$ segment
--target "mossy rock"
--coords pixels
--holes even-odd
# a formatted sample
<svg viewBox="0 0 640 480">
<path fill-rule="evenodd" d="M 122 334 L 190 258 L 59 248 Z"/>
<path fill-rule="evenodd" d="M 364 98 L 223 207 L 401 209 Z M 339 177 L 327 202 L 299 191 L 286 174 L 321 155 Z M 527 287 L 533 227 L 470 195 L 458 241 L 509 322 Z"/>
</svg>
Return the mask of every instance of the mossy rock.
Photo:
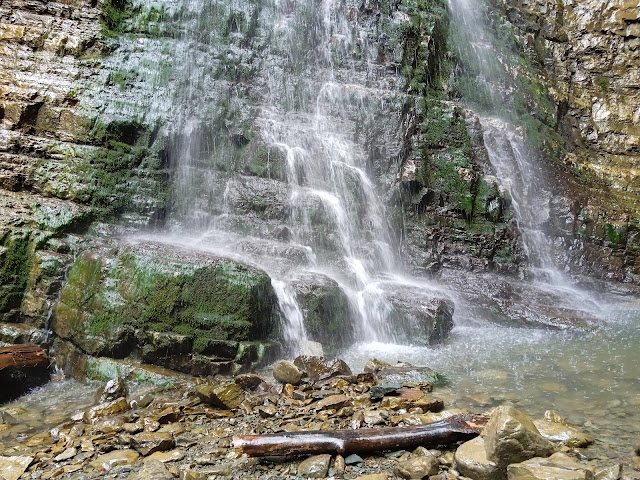
<svg viewBox="0 0 640 480">
<path fill-rule="evenodd" d="M 268 339 L 273 330 L 276 299 L 269 276 L 259 269 L 231 260 L 196 251 L 179 250 L 167 245 L 147 243 L 122 247 L 116 250 L 98 249 L 85 252 L 78 258 L 70 272 L 68 281 L 54 310 L 53 327 L 57 335 L 69 340 L 89 354 L 122 357 L 141 350 L 143 358 L 152 363 L 164 365 L 162 358 L 184 356 L 188 357 L 194 353 L 214 353 L 208 347 L 215 344 L 237 346 L 237 342 Z M 237 350 L 224 355 L 232 360 Z"/>
<path fill-rule="evenodd" d="M 303 312 L 305 329 L 312 340 L 319 342 L 325 346 L 339 348 L 352 342 L 354 337 L 351 308 L 347 296 L 337 282 L 326 276 L 315 273 L 309 273 L 300 275 L 292 281 L 296 294 L 297 300 Z"/>
</svg>

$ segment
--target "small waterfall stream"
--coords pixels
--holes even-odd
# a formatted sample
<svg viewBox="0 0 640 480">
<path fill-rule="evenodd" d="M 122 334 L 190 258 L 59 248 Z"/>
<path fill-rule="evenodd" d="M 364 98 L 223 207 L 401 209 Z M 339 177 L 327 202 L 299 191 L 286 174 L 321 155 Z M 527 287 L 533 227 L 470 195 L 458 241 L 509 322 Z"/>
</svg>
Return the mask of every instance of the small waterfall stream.
<svg viewBox="0 0 640 480">
<path fill-rule="evenodd" d="M 479 0 L 449 0 L 454 32 L 452 36 L 457 40 L 457 47 L 464 62 L 472 65 L 474 77 L 470 82 L 476 89 L 475 93 L 468 92 L 473 99 L 462 98 L 480 115 L 484 142 L 490 164 L 488 173 L 496 175 L 504 189 L 508 192 L 521 236 L 527 263 L 526 276 L 540 290 L 552 294 L 557 308 L 581 311 L 590 316 L 598 316 L 602 308 L 592 294 L 577 287 L 563 270 L 556 260 L 552 239 L 546 227 L 551 215 L 552 186 L 546 177 L 543 162 L 528 144 L 522 128 L 512 124 L 509 119 L 513 105 L 506 98 L 519 94 L 509 80 L 510 75 L 525 75 L 521 73 L 513 73 L 513 67 L 502 57 L 491 30 L 487 7 Z M 471 71 L 460 75 L 471 75 Z"/>
</svg>

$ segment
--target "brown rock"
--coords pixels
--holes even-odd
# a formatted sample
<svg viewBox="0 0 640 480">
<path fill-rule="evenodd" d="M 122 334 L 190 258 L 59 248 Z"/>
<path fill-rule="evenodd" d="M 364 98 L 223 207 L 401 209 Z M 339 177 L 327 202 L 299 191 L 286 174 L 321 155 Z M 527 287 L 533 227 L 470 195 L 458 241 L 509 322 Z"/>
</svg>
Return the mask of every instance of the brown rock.
<svg viewBox="0 0 640 480">
<path fill-rule="evenodd" d="M 108 471 L 117 466 L 134 464 L 139 458 L 139 454 L 135 451 L 128 449 L 122 450 L 114 450 L 108 453 L 99 456 L 89 464 L 94 468 L 103 471 Z"/>
<path fill-rule="evenodd" d="M 209 404 L 222 409 L 235 409 L 239 407 L 245 399 L 245 393 L 239 386 L 234 383 L 221 383 L 216 385 L 211 385 L 207 384 L 199 385 L 196 389 L 196 393 L 202 401 Z"/>
<path fill-rule="evenodd" d="M 439 467 L 439 462 L 437 458 L 433 456 L 418 456 L 405 461 L 399 462 L 396 468 L 396 472 L 400 477 L 408 479 L 422 479 L 438 473 Z"/>
<path fill-rule="evenodd" d="M 316 406 L 317 410 L 330 409 L 338 410 L 344 407 L 349 404 L 349 398 L 343 394 L 338 395 L 332 395 L 323 399 L 318 402 Z"/>
<path fill-rule="evenodd" d="M 279 382 L 284 384 L 288 384 L 297 385 L 301 380 L 304 372 L 292 363 L 287 361 L 279 361 L 274 367 L 272 374 L 274 378 Z"/>
<path fill-rule="evenodd" d="M 323 454 L 310 457 L 299 464 L 298 469 L 298 475 L 307 478 L 326 478 L 331 458 L 331 455 L 327 454 Z"/>
<path fill-rule="evenodd" d="M 118 398 L 118 399 L 92 407 L 85 411 L 83 418 L 86 423 L 94 423 L 100 418 L 123 412 L 129 409 L 130 407 L 125 397 Z"/>
<path fill-rule="evenodd" d="M 132 437 L 131 446 L 141 454 L 146 456 L 159 451 L 165 451 L 174 447 L 175 443 L 173 437 L 170 433 L 162 432 L 143 432 L 138 434 L 137 434 Z"/>
<path fill-rule="evenodd" d="M 95 402 L 100 404 L 115 400 L 121 397 L 126 397 L 128 393 L 128 389 L 125 381 L 122 377 L 117 377 L 110 380 L 99 388 L 96 393 Z"/>
<path fill-rule="evenodd" d="M 251 373 L 241 374 L 235 376 L 234 379 L 235 383 L 240 386 L 243 390 L 250 391 L 254 390 L 263 382 L 262 378 L 255 374 Z"/>
<path fill-rule="evenodd" d="M 312 383 L 339 375 L 352 375 L 351 369 L 343 360 L 337 359 L 329 361 L 321 357 L 300 355 L 294 361 L 294 365 L 307 374 Z"/>
</svg>

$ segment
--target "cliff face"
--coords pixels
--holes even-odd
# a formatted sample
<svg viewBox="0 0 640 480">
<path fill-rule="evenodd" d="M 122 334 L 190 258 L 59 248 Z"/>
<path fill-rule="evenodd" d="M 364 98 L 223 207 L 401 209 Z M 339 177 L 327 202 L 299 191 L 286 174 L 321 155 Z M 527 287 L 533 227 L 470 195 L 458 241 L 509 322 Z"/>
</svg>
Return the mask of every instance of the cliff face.
<svg viewBox="0 0 640 480">
<path fill-rule="evenodd" d="M 297 261 L 308 253 L 289 243 L 292 217 L 289 201 L 292 180 L 287 178 L 287 153 L 263 132 L 270 121 L 265 102 L 269 95 L 282 97 L 277 107 L 285 111 L 315 102 L 314 72 L 290 61 L 293 52 L 278 44 L 277 30 L 264 26 L 275 7 L 259 3 L 216 3 L 199 12 L 170 2 L 63 1 L 9 0 L 0 4 L 0 322 L 0 340 L 38 340 L 39 330 L 47 326 L 70 266 L 79 253 L 107 242 L 114 232 L 134 232 L 151 227 L 190 229 L 202 218 L 219 217 L 218 226 L 235 235 L 248 232 L 276 245 L 274 256 L 282 255 L 282 263 Z M 407 270 L 422 275 L 451 269 L 512 274 L 526 270 L 527 262 L 508 196 L 485 168 L 487 154 L 477 117 L 462 108 L 449 76 L 457 62 L 448 37 L 449 16 L 443 1 L 405 2 L 347 1 L 344 31 L 353 30 L 353 40 L 336 34 L 331 42 L 336 79 L 346 85 L 343 106 L 327 91 L 331 121 L 344 125 L 344 134 L 366 153 L 367 167 L 383 199 Z M 580 273 L 636 283 L 640 282 L 640 185 L 635 174 L 640 165 L 640 73 L 635 69 L 640 51 L 638 7 L 631 2 L 563 2 L 495 0 L 492 12 L 498 25 L 507 25 L 515 40 L 510 41 L 527 66 L 516 85 L 528 89 L 520 104 L 520 119 L 535 118 L 522 129 L 546 151 L 549 171 L 556 189 L 549 201 L 547 226 L 552 233 L 558 263 Z M 322 229 L 308 234 L 328 258 L 338 237 L 327 228 L 333 219 L 316 198 L 314 220 Z M 318 26 L 314 6 L 302 11 L 290 26 L 312 48 L 317 38 L 306 34 Z M 367 212 L 360 186 L 352 184 L 353 211 Z M 107 252 L 102 262 L 109 266 L 114 252 Z M 188 153 L 192 163 L 177 169 Z M 247 251 L 265 246 L 246 243 Z"/>
<path fill-rule="evenodd" d="M 637 258 L 640 214 L 638 169 L 640 165 L 640 72 L 634 66 L 640 62 L 640 8 L 636 2 L 620 0 L 572 1 L 533 1 L 507 0 L 496 3 L 497 9 L 503 12 L 514 27 L 521 44 L 530 57 L 537 60 L 557 107 L 557 130 L 566 141 L 567 154 L 563 159 L 569 199 L 557 203 L 556 214 L 565 221 L 558 222 L 556 232 L 565 231 L 561 236 L 566 244 L 571 245 L 583 255 L 569 254 L 566 262 L 585 269 L 590 273 L 620 280 L 637 282 L 640 271 Z M 571 230 L 576 240 L 571 242 L 568 235 Z"/>
</svg>

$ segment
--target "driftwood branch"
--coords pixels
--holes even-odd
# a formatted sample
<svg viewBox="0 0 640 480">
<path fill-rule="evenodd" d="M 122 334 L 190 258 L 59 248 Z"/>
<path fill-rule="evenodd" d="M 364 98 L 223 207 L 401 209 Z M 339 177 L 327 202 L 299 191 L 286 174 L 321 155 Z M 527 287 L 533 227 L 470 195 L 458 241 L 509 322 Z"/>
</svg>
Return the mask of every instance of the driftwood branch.
<svg viewBox="0 0 640 480">
<path fill-rule="evenodd" d="M 421 446 L 429 448 L 468 440 L 477 436 L 487 423 L 489 417 L 472 414 L 461 414 L 452 416 L 436 422 L 419 426 L 399 427 L 366 428 L 355 430 L 313 431 L 285 432 L 272 434 L 235 436 L 233 440 L 233 446 L 239 452 L 254 456 L 274 456 L 304 454 L 337 453 L 362 453 L 386 450 L 411 449 Z"/>
<path fill-rule="evenodd" d="M 45 349 L 33 344 L 18 344 L 0 348 L 0 390 L 0 403 L 4 402 L 17 397 L 34 387 L 42 384 L 49 380 L 51 361 Z"/>
</svg>

